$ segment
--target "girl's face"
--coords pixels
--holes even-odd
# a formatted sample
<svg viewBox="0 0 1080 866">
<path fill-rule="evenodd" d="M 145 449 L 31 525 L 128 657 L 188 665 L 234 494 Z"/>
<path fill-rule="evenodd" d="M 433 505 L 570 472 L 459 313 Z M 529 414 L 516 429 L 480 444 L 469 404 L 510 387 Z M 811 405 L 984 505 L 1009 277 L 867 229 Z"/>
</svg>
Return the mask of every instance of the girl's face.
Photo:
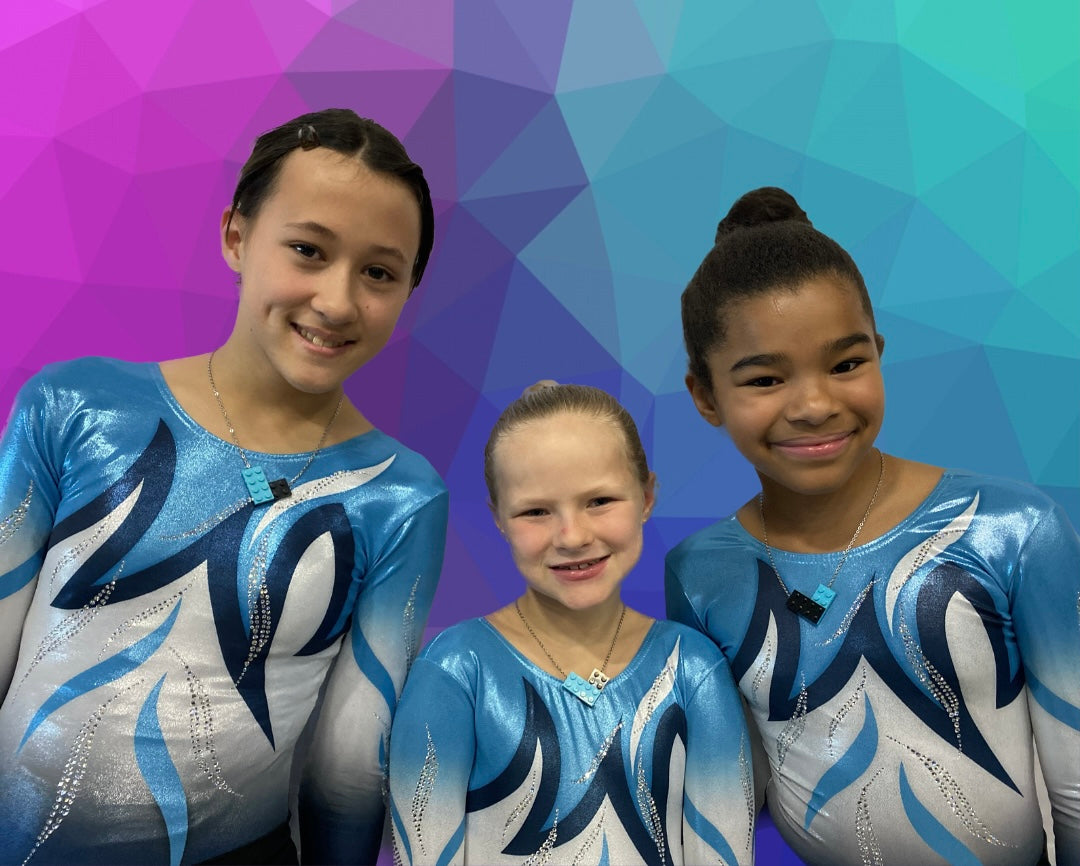
<svg viewBox="0 0 1080 866">
<path fill-rule="evenodd" d="M 283 161 L 274 188 L 253 218 L 234 215 L 231 228 L 226 231 L 227 211 L 222 220 L 222 250 L 227 263 L 241 275 L 241 296 L 233 337 L 250 355 L 254 375 L 270 371 L 301 392 L 323 393 L 337 389 L 348 376 L 378 353 L 388 340 L 411 289 L 411 273 L 420 242 L 420 210 L 408 187 L 395 179 L 369 170 L 361 161 L 325 148 L 292 151 Z"/>
<path fill-rule="evenodd" d="M 514 560 L 531 590 L 571 609 L 586 609 L 618 595 L 620 584 L 639 559 L 642 548 L 642 528 L 654 504 L 654 479 L 643 486 L 632 470 L 623 434 L 614 422 L 578 413 L 567 412 L 525 423 L 500 438 L 494 453 L 497 503 L 494 507 L 496 524 L 509 543 Z"/>
<path fill-rule="evenodd" d="M 736 302 L 724 311 L 726 339 L 710 353 L 711 389 L 689 375 L 686 381 L 700 414 L 713 425 L 725 427 L 738 450 L 754 465 L 764 485 L 808 495 L 827 493 L 841 489 L 869 455 L 883 419 L 884 391 L 880 367 L 881 340 L 855 289 L 827 275 L 804 281 L 795 291 L 777 290 Z"/>
</svg>

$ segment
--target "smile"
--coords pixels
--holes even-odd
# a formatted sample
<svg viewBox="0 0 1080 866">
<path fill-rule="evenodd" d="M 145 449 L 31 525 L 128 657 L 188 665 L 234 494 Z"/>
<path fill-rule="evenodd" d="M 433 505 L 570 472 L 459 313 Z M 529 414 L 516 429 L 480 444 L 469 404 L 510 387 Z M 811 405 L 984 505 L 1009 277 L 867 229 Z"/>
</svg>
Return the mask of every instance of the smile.
<svg viewBox="0 0 1080 866">
<path fill-rule="evenodd" d="M 563 563 L 550 566 L 550 569 L 563 579 L 571 582 L 591 579 L 598 576 L 604 572 L 609 556 L 569 563 Z"/>
<path fill-rule="evenodd" d="M 782 441 L 773 443 L 773 447 L 791 456 L 812 458 L 819 457 L 830 457 L 845 449 L 852 437 L 851 432 L 847 432 L 824 437 L 801 438 Z"/>
<path fill-rule="evenodd" d="M 339 348 L 353 342 L 350 340 L 333 340 L 322 337 L 298 325 L 294 325 L 294 328 L 301 337 L 310 343 L 321 348 Z"/>
</svg>

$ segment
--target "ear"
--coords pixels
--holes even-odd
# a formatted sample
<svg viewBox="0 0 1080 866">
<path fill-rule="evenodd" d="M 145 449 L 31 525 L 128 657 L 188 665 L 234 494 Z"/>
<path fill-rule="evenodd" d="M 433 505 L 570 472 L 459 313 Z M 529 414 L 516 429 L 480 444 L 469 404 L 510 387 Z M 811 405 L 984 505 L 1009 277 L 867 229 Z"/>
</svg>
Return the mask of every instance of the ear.
<svg viewBox="0 0 1080 866">
<path fill-rule="evenodd" d="M 490 511 L 494 522 L 500 534 L 505 538 L 506 534 L 505 530 L 500 520 L 497 508 L 495 504 L 490 501 L 488 503 L 488 507 Z"/>
<path fill-rule="evenodd" d="M 644 487 L 643 523 L 647 521 L 650 517 L 656 501 L 656 476 L 654 472 L 650 472 Z"/>
<path fill-rule="evenodd" d="M 221 248 L 223 257 L 227 265 L 236 273 L 240 273 L 241 267 L 241 247 L 245 219 L 239 212 L 227 207 L 222 213 L 220 225 Z M 232 218 L 230 225 L 230 214 Z"/>
<path fill-rule="evenodd" d="M 685 379 L 686 385 L 696 408 L 704 419 L 713 426 L 720 427 L 724 424 L 718 409 L 711 389 L 697 379 L 692 373 L 688 373 Z"/>
<path fill-rule="evenodd" d="M 875 341 L 878 349 L 879 357 L 883 355 L 885 344 L 885 338 L 879 333 L 875 333 Z"/>
</svg>

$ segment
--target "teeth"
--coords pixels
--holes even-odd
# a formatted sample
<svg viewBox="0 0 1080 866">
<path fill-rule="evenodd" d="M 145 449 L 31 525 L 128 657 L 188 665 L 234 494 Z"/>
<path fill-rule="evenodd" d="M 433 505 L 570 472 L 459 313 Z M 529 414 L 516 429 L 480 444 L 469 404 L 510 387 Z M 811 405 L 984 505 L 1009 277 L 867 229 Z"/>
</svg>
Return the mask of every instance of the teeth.
<svg viewBox="0 0 1080 866">
<path fill-rule="evenodd" d="M 326 340 L 302 328 L 298 328 L 298 333 L 306 340 L 318 347 L 325 347 L 336 348 L 346 345 L 346 341 L 334 341 Z"/>
<path fill-rule="evenodd" d="M 570 565 L 560 566 L 562 568 L 569 570 L 584 570 L 590 567 L 595 564 L 599 560 L 594 560 L 584 563 Z"/>
</svg>

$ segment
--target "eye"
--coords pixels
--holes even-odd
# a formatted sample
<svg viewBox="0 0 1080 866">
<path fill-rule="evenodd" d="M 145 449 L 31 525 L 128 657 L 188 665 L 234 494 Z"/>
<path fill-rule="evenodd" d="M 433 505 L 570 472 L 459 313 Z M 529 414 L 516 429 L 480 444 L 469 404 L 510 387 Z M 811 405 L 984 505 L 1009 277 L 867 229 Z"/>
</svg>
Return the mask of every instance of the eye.
<svg viewBox="0 0 1080 866">
<path fill-rule="evenodd" d="M 865 363 L 865 359 L 861 358 L 850 358 L 852 359 L 847 359 L 834 366 L 833 372 L 840 374 L 852 372 L 860 366 Z"/>
<path fill-rule="evenodd" d="M 519 512 L 516 517 L 532 518 L 545 516 L 547 512 L 544 508 L 536 507 Z"/>
<path fill-rule="evenodd" d="M 305 259 L 314 260 L 322 257 L 322 252 L 317 246 L 302 242 L 294 242 L 289 244 L 290 248 Z"/>
<path fill-rule="evenodd" d="M 365 274 L 377 282 L 387 282 L 394 280 L 394 274 L 389 270 L 384 267 L 377 265 L 372 265 L 365 268 Z"/>
<path fill-rule="evenodd" d="M 610 504 L 616 501 L 615 497 L 607 496 L 598 496 L 589 501 L 589 505 L 593 507 L 598 507 Z"/>
<path fill-rule="evenodd" d="M 765 388 L 771 387 L 780 384 L 781 380 L 775 376 L 759 376 L 741 383 L 744 387 Z"/>
</svg>

